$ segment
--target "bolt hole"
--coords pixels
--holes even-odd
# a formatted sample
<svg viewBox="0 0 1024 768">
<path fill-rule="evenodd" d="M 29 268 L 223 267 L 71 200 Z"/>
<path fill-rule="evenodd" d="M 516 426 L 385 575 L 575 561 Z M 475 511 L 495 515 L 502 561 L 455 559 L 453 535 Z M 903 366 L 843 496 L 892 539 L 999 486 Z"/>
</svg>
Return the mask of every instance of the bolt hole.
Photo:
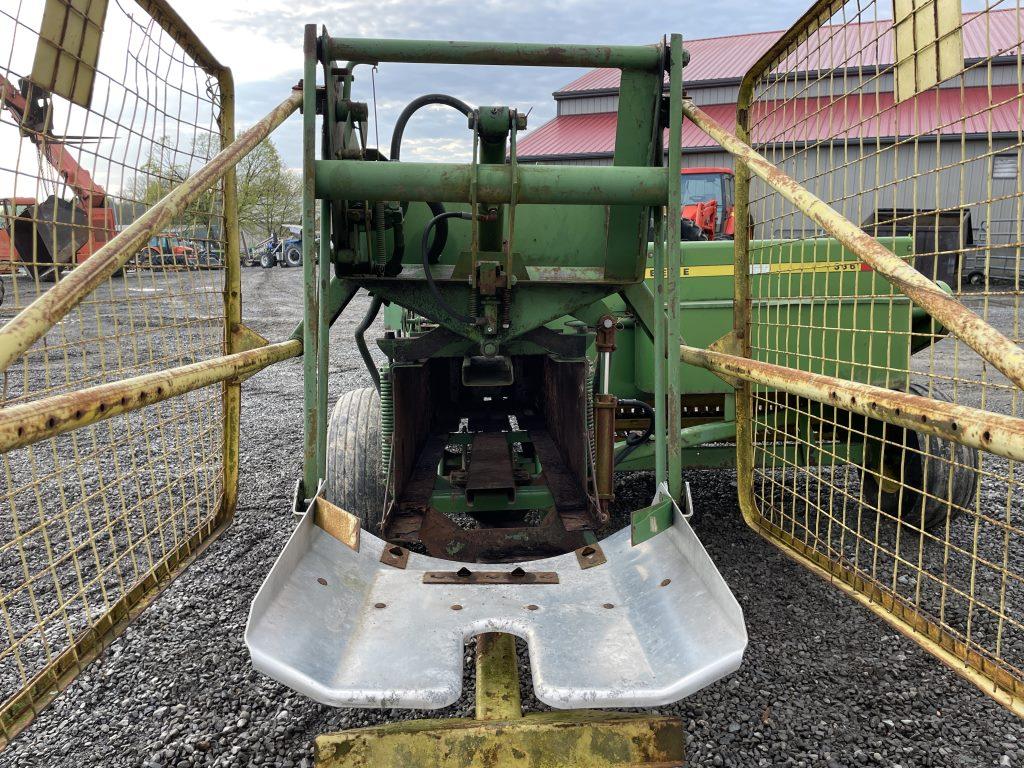
<svg viewBox="0 0 1024 768">
<path fill-rule="evenodd" d="M 585 558 L 591 558 L 596 554 L 596 550 L 590 546 L 585 546 L 580 552 L 581 556 Z"/>
<path fill-rule="evenodd" d="M 954 431 L 954 432 L 958 430 L 958 423 L 954 421 L 955 422 L 952 422 L 950 426 L 952 431 Z"/>
<path fill-rule="evenodd" d="M 927 415 L 923 414 L 921 414 L 920 419 L 922 423 L 927 423 L 928 419 Z"/>
<path fill-rule="evenodd" d="M 54 417 L 50 417 L 47 421 L 46 424 L 48 429 L 53 429 L 56 425 L 56 420 Z"/>
<path fill-rule="evenodd" d="M 667 578 L 660 582 L 660 586 L 662 587 L 666 587 L 667 586 L 671 583 L 671 579 Z"/>
<path fill-rule="evenodd" d="M 852 405 L 856 405 L 857 401 L 855 396 L 851 396 L 850 399 L 851 406 Z"/>
<path fill-rule="evenodd" d="M 463 608 L 463 606 L 459 604 L 454 604 L 451 606 L 451 610 L 456 611 L 461 611 Z"/>
<path fill-rule="evenodd" d="M 317 581 L 320 585 L 325 586 L 328 584 L 327 580 L 322 577 L 317 577 Z"/>
<path fill-rule="evenodd" d="M 898 417 L 899 416 L 900 416 L 902 412 L 900 408 L 898 406 L 894 411 L 894 415 Z"/>
<path fill-rule="evenodd" d="M 374 607 L 377 609 L 382 609 L 386 608 L 386 604 L 382 602 L 377 602 Z"/>
<path fill-rule="evenodd" d="M 615 607 L 614 604 L 610 603 L 603 603 L 603 608 L 607 609 L 611 609 Z"/>
<path fill-rule="evenodd" d="M 525 608 L 530 611 L 535 611 L 539 609 L 539 606 L 538 606 L 534 604 L 529 604 L 525 606 Z"/>
<path fill-rule="evenodd" d="M 103 403 L 102 402 L 99 406 L 99 411 L 100 413 L 104 413 L 107 409 L 108 408 L 107 404 Z"/>
<path fill-rule="evenodd" d="M 526 573 L 521 567 L 517 567 L 510 572 L 510 576 L 513 578 L 520 578 L 525 577 Z"/>
<path fill-rule="evenodd" d="M 157 387 L 156 392 L 157 397 L 162 396 L 163 392 L 163 388 L 161 387 Z"/>
<path fill-rule="evenodd" d="M 77 410 L 75 413 L 75 419 L 82 419 L 84 414 L 82 410 Z"/>
<path fill-rule="evenodd" d="M 982 440 L 985 442 L 989 442 L 991 439 L 991 433 L 987 430 L 983 432 L 982 436 Z"/>
<path fill-rule="evenodd" d="M 456 572 L 456 575 L 460 578 L 469 578 L 472 574 L 469 568 L 463 567 Z"/>
<path fill-rule="evenodd" d="M 401 557 L 403 553 L 402 547 L 396 546 L 392 546 L 388 551 L 392 556 L 397 557 Z"/>
<path fill-rule="evenodd" d="M 122 406 L 127 406 L 129 400 L 127 396 L 123 396 L 120 401 Z"/>
</svg>

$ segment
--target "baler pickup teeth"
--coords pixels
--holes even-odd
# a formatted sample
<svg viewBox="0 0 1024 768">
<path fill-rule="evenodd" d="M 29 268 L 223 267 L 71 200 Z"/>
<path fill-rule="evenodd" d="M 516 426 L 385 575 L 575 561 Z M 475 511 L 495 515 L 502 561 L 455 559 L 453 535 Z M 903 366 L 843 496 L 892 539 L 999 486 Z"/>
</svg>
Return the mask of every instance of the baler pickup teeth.
<svg viewBox="0 0 1024 768">
<path fill-rule="evenodd" d="M 485 632 L 506 632 L 527 641 L 536 696 L 554 708 L 657 706 L 677 701 L 737 669 L 747 642 L 741 609 L 686 520 L 677 514 L 671 527 L 632 547 L 628 527 L 600 542 L 607 562 L 583 569 L 575 552 L 531 562 L 467 566 L 467 572 L 510 573 L 508 579 L 438 579 L 425 576 L 429 572 L 456 572 L 452 562 L 410 553 L 403 568 L 381 562 L 387 543 L 362 530 L 355 550 L 318 526 L 312 506 L 289 540 L 252 605 L 245 636 L 255 668 L 323 704 L 352 707 L 440 708 L 458 701 L 462 688 L 465 640 Z M 542 580 L 523 578 L 524 574 L 552 574 Z"/>
</svg>

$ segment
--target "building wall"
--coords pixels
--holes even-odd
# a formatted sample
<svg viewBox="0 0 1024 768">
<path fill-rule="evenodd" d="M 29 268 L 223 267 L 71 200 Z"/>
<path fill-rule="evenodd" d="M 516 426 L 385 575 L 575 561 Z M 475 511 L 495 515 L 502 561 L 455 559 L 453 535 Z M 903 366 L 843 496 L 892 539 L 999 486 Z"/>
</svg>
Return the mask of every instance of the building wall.
<svg viewBox="0 0 1024 768">
<path fill-rule="evenodd" d="M 788 148 L 786 160 L 774 156 L 771 150 L 765 152 L 766 157 L 857 224 L 864 224 L 878 208 L 903 208 L 921 210 L 966 208 L 970 210 L 976 243 L 988 231 L 992 244 L 1017 238 L 1016 179 L 992 179 L 992 157 L 997 154 L 1009 154 L 1020 160 L 1021 147 L 1010 139 L 993 139 L 991 147 L 985 138 L 968 139 L 961 145 L 958 138 L 944 142 L 924 141 L 912 144 L 877 146 L 873 144 L 814 148 L 794 154 Z M 817 225 L 768 192 L 763 183 L 754 178 L 751 189 L 751 211 L 756 221 L 770 219 L 755 230 L 755 237 L 799 237 L 818 232 Z"/>
<path fill-rule="evenodd" d="M 1018 221 L 1016 198 L 1018 179 L 992 179 L 992 156 L 999 154 L 1012 155 L 1024 167 L 1024 151 L 1013 139 L 993 139 L 991 150 L 985 138 L 972 138 L 961 145 L 958 139 L 943 142 L 921 141 L 917 145 L 869 144 L 814 148 L 794 154 L 792 148 L 786 148 L 787 159 L 767 149 L 766 156 L 858 225 L 867 222 L 878 208 L 947 209 L 968 207 L 976 244 L 986 240 L 993 245 L 1018 241 L 1024 229 L 1024 221 Z M 819 235 L 821 229 L 774 194 L 769 196 L 765 185 L 756 178 L 752 181 L 751 196 L 756 238 L 786 238 Z M 735 167 L 731 156 L 722 150 L 683 152 L 683 167 Z M 594 166 L 612 164 L 610 158 L 562 159 L 552 158 L 545 163 Z"/>
<path fill-rule="evenodd" d="M 887 93 L 893 90 L 893 78 L 891 73 L 878 74 L 872 71 L 861 72 L 851 70 L 837 73 L 831 77 L 818 79 L 814 75 L 810 81 L 798 73 L 771 87 L 770 98 L 814 97 L 823 95 L 836 96 L 846 93 Z M 941 84 L 940 88 L 981 87 L 988 85 L 1016 85 L 1018 80 L 1015 62 L 970 68 L 962 77 L 953 78 Z M 568 115 L 613 112 L 618 109 L 618 95 L 561 95 L 556 99 L 557 115 Z M 687 84 L 687 95 L 699 106 L 714 104 L 735 104 L 738 98 L 738 84 L 730 85 L 704 86 L 696 82 Z"/>
</svg>

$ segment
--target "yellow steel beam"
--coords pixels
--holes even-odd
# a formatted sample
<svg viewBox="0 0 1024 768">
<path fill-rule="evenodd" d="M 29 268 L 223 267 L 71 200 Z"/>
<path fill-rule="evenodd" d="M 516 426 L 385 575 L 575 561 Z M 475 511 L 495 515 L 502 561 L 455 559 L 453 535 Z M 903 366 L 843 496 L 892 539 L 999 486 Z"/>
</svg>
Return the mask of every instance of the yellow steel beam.
<svg viewBox="0 0 1024 768">
<path fill-rule="evenodd" d="M 535 713 L 508 721 L 481 721 L 470 719 L 441 719 L 410 721 L 317 736 L 314 757 L 316 768 L 507 768 L 675 768 L 682 765 L 685 747 L 684 734 L 679 718 L 651 715 L 637 715 L 591 710 Z"/>
<path fill-rule="evenodd" d="M 522 716 L 515 637 L 506 633 L 483 633 L 477 637 L 476 662 L 476 719 L 481 721 L 488 720 L 513 720 Z"/>
<path fill-rule="evenodd" d="M 995 413 L 939 400 L 900 392 L 872 385 L 807 372 L 737 356 L 683 345 L 679 348 L 682 362 L 701 367 L 720 375 L 742 379 L 814 401 L 980 449 L 1017 461 L 1024 461 L 1024 419 Z"/>
<path fill-rule="evenodd" d="M 899 257 L 738 138 L 727 131 L 692 102 L 685 101 L 683 108 L 687 117 L 750 170 L 864 261 L 1001 372 L 1019 388 L 1024 389 L 1024 351 L 1010 339 Z"/>
<path fill-rule="evenodd" d="M 153 234 L 164 229 L 205 191 L 211 187 L 301 105 L 301 93 L 293 93 L 266 116 L 210 160 L 206 165 L 175 188 L 64 278 L 26 307 L 0 329 L 0 372 L 5 371 L 13 362 L 94 290 L 135 256 Z"/>
<path fill-rule="evenodd" d="M 291 339 L 264 347 L 152 373 L 0 409 L 0 453 L 20 447 L 121 414 L 136 410 L 197 389 L 258 371 L 270 365 L 301 354 L 302 345 L 299 340 Z"/>
</svg>

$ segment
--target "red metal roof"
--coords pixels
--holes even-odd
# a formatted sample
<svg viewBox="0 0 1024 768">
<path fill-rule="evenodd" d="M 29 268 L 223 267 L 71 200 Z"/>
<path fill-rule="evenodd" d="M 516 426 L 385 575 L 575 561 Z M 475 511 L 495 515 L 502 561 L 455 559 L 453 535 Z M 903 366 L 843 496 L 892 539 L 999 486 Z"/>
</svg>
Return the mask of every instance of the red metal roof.
<svg viewBox="0 0 1024 768">
<path fill-rule="evenodd" d="M 617 112 L 559 116 L 517 140 L 517 153 L 520 158 L 583 156 L 609 156 L 614 152 Z M 682 144 L 684 149 L 716 146 L 712 140 L 692 123 L 686 122 L 683 128 Z M 708 113 L 730 131 L 735 127 L 735 104 L 705 106 Z"/>
<path fill-rule="evenodd" d="M 806 71 L 823 69 L 885 66 L 893 64 L 892 27 L 891 19 L 852 24 L 822 26 L 803 43 L 792 56 L 792 63 L 785 63 L 783 68 L 795 68 Z M 691 87 L 703 82 L 740 80 L 757 60 L 782 35 L 782 31 L 766 32 L 683 41 L 691 56 L 691 61 L 684 71 L 684 78 Z M 1024 13 L 1014 8 L 1005 10 L 963 14 L 964 59 L 971 60 L 997 55 L 1014 55 L 1020 46 L 1024 29 Z M 621 71 L 615 69 L 595 69 L 561 88 L 557 93 L 617 90 Z"/>
<path fill-rule="evenodd" d="M 685 41 L 684 45 L 691 54 L 690 64 L 684 69 L 684 79 L 688 82 L 739 79 L 781 35 L 780 31 L 765 32 Z M 621 71 L 617 69 L 600 68 L 591 71 L 560 89 L 557 93 L 617 90 Z"/>
<path fill-rule="evenodd" d="M 752 140 L 756 143 L 797 142 L 938 134 L 1018 133 L 1024 121 L 1024 95 L 1013 85 L 992 87 L 990 96 L 986 87 L 936 89 L 894 106 L 892 93 L 799 99 L 757 103 L 752 114 Z M 559 116 L 518 140 L 519 158 L 540 158 L 582 156 L 609 156 L 614 152 L 616 113 Z M 715 148 L 714 142 L 688 120 L 683 127 L 682 145 L 684 149 Z M 704 110 L 730 132 L 735 129 L 735 104 L 705 105 Z"/>
<path fill-rule="evenodd" d="M 856 94 L 839 97 L 818 97 L 785 101 L 756 103 L 752 108 L 751 139 L 754 143 L 803 142 L 832 138 L 851 139 L 946 134 L 1015 134 L 1021 130 L 1024 95 L 1016 85 L 991 87 L 991 92 L 985 87 L 936 89 L 894 105 L 893 93 Z"/>
</svg>

